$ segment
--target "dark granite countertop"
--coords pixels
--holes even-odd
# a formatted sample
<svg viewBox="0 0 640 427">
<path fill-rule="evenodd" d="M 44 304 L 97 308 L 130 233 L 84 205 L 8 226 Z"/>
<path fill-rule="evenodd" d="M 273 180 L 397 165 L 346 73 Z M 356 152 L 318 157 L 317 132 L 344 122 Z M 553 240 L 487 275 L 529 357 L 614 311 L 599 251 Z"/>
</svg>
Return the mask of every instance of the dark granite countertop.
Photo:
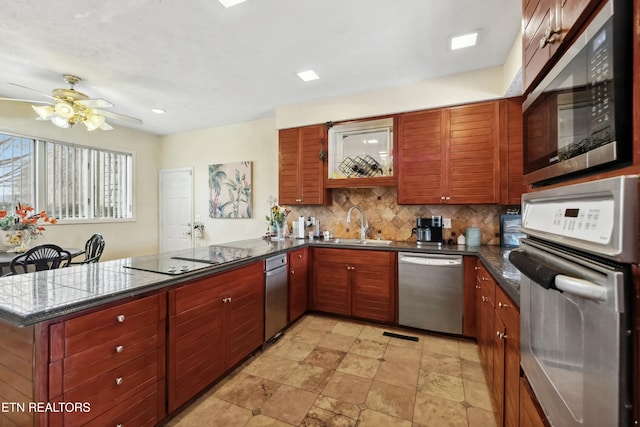
<svg viewBox="0 0 640 427">
<path fill-rule="evenodd" d="M 259 238 L 222 244 L 221 247 L 242 249 L 249 255 L 245 258 L 221 265 L 212 265 L 196 271 L 179 275 L 169 275 L 125 268 L 133 260 L 140 261 L 153 260 L 159 257 L 178 256 L 190 253 L 191 249 L 142 257 L 128 258 L 47 271 L 4 277 L 0 277 L 0 320 L 18 326 L 30 325 L 133 296 L 160 289 L 231 269 L 306 246 L 402 251 L 428 253 L 449 253 L 478 256 L 498 283 L 515 302 L 519 304 L 519 271 L 512 266 L 507 258 L 509 250 L 496 246 L 469 247 L 456 245 L 445 245 L 439 248 L 431 246 L 419 247 L 414 243 L 400 241 L 385 245 L 366 245 L 347 243 L 329 243 L 305 240 L 290 240 L 274 242 Z"/>
</svg>

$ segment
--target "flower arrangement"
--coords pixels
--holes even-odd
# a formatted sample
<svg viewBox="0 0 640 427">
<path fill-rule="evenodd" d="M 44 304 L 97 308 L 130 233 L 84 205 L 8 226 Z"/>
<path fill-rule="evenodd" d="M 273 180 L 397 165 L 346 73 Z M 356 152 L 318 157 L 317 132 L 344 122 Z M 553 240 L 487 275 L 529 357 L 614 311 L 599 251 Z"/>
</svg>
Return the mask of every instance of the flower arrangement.
<svg viewBox="0 0 640 427">
<path fill-rule="evenodd" d="M 0 229 L 9 232 L 4 236 L 7 244 L 23 247 L 30 238 L 41 235 L 45 230 L 45 224 L 57 224 L 56 218 L 49 216 L 45 211 L 35 212 L 34 208 L 28 205 L 18 204 L 14 213 L 9 213 L 5 210 L 0 210 Z"/>
<path fill-rule="evenodd" d="M 291 210 L 285 206 L 275 204 L 271 206 L 270 215 L 267 215 L 266 218 L 268 224 L 272 226 L 277 224 L 281 226 L 285 225 L 286 218 L 288 214 Z"/>
</svg>

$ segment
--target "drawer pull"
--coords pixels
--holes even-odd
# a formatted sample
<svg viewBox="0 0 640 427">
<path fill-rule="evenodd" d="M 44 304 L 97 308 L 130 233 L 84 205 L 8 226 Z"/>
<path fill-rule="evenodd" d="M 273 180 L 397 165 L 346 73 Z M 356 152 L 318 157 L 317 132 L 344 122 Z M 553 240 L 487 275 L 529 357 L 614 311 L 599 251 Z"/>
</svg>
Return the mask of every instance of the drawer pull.
<svg viewBox="0 0 640 427">
<path fill-rule="evenodd" d="M 116 423 L 116 427 L 123 427 L 123 424 L 118 423 L 117 425 Z"/>
<path fill-rule="evenodd" d="M 119 323 L 123 323 L 125 320 L 125 316 L 122 314 L 116 317 L 117 322 Z"/>
<path fill-rule="evenodd" d="M 123 378 L 121 377 L 119 377 L 115 379 L 116 386 L 117 384 L 118 386 L 122 384 L 123 382 Z"/>
<path fill-rule="evenodd" d="M 117 353 L 122 353 L 124 349 L 125 348 L 121 345 L 119 345 L 115 347 L 116 354 Z"/>
<path fill-rule="evenodd" d="M 503 308 L 508 308 L 509 306 L 508 304 L 504 304 L 500 302 L 498 303 L 498 307 Z"/>
<path fill-rule="evenodd" d="M 296 274 L 295 273 L 295 270 L 291 270 L 290 273 L 292 275 Z"/>
</svg>

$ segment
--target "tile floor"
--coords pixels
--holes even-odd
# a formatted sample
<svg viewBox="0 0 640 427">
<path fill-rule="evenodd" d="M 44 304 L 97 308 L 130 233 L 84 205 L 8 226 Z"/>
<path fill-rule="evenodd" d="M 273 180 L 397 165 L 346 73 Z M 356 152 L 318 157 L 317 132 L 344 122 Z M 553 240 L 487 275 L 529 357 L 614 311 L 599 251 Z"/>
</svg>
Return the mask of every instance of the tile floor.
<svg viewBox="0 0 640 427">
<path fill-rule="evenodd" d="M 258 353 L 170 421 L 166 426 L 239 426 L 388 427 L 401 426 L 412 427 L 446 426 L 495 427 L 490 397 L 480 364 L 477 344 L 472 342 L 430 335 L 395 331 L 420 338 L 418 342 L 384 336 L 383 332 L 393 329 L 369 324 L 312 314 L 305 316 L 292 326 L 278 342 Z"/>
</svg>

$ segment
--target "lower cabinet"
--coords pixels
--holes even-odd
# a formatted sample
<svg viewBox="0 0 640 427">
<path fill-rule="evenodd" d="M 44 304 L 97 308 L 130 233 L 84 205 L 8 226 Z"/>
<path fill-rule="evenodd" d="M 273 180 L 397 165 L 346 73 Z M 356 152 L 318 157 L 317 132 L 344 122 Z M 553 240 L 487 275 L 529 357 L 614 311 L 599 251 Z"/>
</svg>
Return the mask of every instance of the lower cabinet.
<svg viewBox="0 0 640 427">
<path fill-rule="evenodd" d="M 82 402 L 88 405 L 86 410 L 50 412 L 49 426 L 83 425 L 88 426 L 125 425 L 149 426 L 156 425 L 165 415 L 165 358 L 166 292 L 156 294 L 107 308 L 49 326 L 50 349 L 49 366 L 49 399 L 53 404 L 65 402 Z"/>
<path fill-rule="evenodd" d="M 294 321 L 307 311 L 309 295 L 308 288 L 308 274 L 309 270 L 308 263 L 308 249 L 305 248 L 292 251 L 288 254 L 289 276 L 289 307 L 288 318 L 290 323 Z"/>
<path fill-rule="evenodd" d="M 385 322 L 396 322 L 396 299 L 397 292 L 396 273 L 396 253 L 389 251 L 343 249 L 326 248 L 314 248 L 312 295 L 312 309 L 319 311 Z"/>
<path fill-rule="evenodd" d="M 476 309 L 478 329 L 477 335 L 486 381 L 493 398 L 497 426 L 514 427 L 519 426 L 520 410 L 520 321 L 518 308 L 487 271 L 479 260 L 476 270 Z"/>
<path fill-rule="evenodd" d="M 520 414 L 519 419 L 519 427 L 545 427 L 550 426 L 537 402 L 534 394 L 526 379 L 522 377 L 519 384 L 520 390 L 519 397 L 520 395 L 519 410 Z"/>
<path fill-rule="evenodd" d="M 170 290 L 168 294 L 168 411 L 172 412 L 186 402 L 261 345 L 264 337 L 264 277 L 262 261 L 182 285 Z"/>
</svg>

